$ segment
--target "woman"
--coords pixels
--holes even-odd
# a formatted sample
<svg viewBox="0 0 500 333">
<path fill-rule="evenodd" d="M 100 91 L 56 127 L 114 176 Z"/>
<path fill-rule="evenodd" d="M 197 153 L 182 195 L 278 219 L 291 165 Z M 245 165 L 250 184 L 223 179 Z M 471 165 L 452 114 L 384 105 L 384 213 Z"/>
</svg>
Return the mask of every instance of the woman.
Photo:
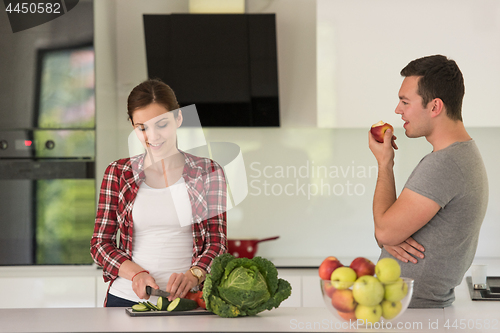
<svg viewBox="0 0 500 333">
<path fill-rule="evenodd" d="M 186 296 L 187 292 L 203 282 L 214 258 L 227 251 L 226 214 L 226 186 L 223 170 L 217 163 L 207 158 L 200 158 L 181 151 L 177 147 L 176 129 L 182 124 L 183 116 L 173 92 L 169 86 L 158 80 L 147 80 L 134 88 L 128 98 L 128 111 L 129 119 L 146 152 L 140 155 L 118 160 L 110 164 L 105 172 L 101 187 L 94 232 L 91 242 L 91 254 L 95 262 L 103 267 L 104 282 L 111 281 L 104 306 L 130 306 L 150 296 L 146 294 L 146 286 L 169 291 L 171 295 L 169 299 Z"/>
</svg>

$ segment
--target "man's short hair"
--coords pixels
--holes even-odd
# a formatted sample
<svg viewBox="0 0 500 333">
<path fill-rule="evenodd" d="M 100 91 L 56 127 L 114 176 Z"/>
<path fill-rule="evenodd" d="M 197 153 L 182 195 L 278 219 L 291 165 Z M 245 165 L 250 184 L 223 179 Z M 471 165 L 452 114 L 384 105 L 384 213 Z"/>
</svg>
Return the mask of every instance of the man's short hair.
<svg viewBox="0 0 500 333">
<path fill-rule="evenodd" d="M 429 102 L 435 98 L 440 98 L 445 106 L 449 118 L 453 120 L 458 120 L 462 121 L 462 117 L 461 113 L 463 97 L 465 93 L 465 88 L 462 74 L 456 62 L 442 55 L 434 55 L 413 60 L 405 67 L 401 70 L 400 74 L 405 77 L 412 76 L 419 76 L 418 87 L 418 93 L 423 99 L 423 107 L 426 107 Z"/>
</svg>

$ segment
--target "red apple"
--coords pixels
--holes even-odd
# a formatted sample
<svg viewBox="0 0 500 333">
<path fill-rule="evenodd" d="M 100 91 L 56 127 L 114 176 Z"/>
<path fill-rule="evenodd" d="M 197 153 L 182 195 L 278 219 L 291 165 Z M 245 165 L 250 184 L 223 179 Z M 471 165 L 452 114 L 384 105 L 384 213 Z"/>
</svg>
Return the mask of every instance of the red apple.
<svg viewBox="0 0 500 333">
<path fill-rule="evenodd" d="M 350 312 L 345 312 L 337 311 L 340 317 L 347 321 L 356 321 L 357 319 L 354 311 Z"/>
<path fill-rule="evenodd" d="M 373 262 L 368 259 L 362 257 L 358 257 L 351 262 L 350 267 L 351 268 L 356 272 L 358 278 L 364 275 L 372 275 L 372 277 L 375 273 L 375 265 Z"/>
<path fill-rule="evenodd" d="M 353 293 L 351 289 L 336 289 L 332 295 L 332 306 L 337 310 L 341 312 L 353 312 L 355 309 L 357 304 L 353 297 Z"/>
<path fill-rule="evenodd" d="M 337 258 L 333 256 L 330 256 L 325 259 L 324 260 L 319 267 L 319 275 L 321 279 L 326 280 L 330 280 L 332 272 L 337 268 L 339 267 L 343 267 L 343 266 Z"/>
<path fill-rule="evenodd" d="M 384 142 L 384 138 L 385 132 L 389 129 L 391 129 L 391 131 L 394 131 L 393 126 L 389 124 L 382 121 L 379 122 L 371 126 L 371 133 L 376 141 L 380 142 L 380 143 Z"/>
<path fill-rule="evenodd" d="M 332 282 L 328 280 L 324 280 L 323 283 L 323 289 L 326 295 L 330 298 L 331 298 L 333 293 L 336 289 L 331 283 Z"/>
</svg>

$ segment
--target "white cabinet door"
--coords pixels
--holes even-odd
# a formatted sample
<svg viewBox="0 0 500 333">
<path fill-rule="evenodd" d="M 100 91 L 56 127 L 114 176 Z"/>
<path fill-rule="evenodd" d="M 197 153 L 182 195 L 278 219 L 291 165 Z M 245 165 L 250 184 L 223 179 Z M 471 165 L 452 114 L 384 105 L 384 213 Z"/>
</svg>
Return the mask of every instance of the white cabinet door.
<svg viewBox="0 0 500 333">
<path fill-rule="evenodd" d="M 302 276 L 302 307 L 321 307 L 325 306 L 321 292 L 320 284 L 320 280 L 318 276 Z"/>
<path fill-rule="evenodd" d="M 95 276 L 77 277 L 66 277 L 16 277 L 0 278 L 0 294 L 5 302 L 0 302 L 0 308 L 48 308 L 89 307 L 95 307 Z"/>
<path fill-rule="evenodd" d="M 292 288 L 292 292 L 290 297 L 285 300 L 281 303 L 280 307 L 301 307 L 302 305 L 302 292 L 301 283 L 302 277 L 300 276 L 280 276 L 278 277 L 284 279 L 287 281 L 291 284 Z"/>
<path fill-rule="evenodd" d="M 97 277 L 96 278 L 96 302 L 95 306 L 98 307 L 102 307 L 104 306 L 104 302 L 108 288 L 109 284 L 109 282 L 107 283 L 106 284 L 101 276 Z"/>
</svg>

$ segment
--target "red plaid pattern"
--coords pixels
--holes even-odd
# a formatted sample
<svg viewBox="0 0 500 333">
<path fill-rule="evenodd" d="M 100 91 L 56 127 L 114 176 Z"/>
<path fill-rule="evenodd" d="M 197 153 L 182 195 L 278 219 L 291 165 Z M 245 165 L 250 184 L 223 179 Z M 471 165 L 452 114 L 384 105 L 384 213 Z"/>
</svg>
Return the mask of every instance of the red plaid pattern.
<svg viewBox="0 0 500 333">
<path fill-rule="evenodd" d="M 132 212 L 133 205 L 140 185 L 145 179 L 143 168 L 144 154 L 129 158 L 121 159 L 111 163 L 106 169 L 101 186 L 93 236 L 91 240 L 90 252 L 95 262 L 103 268 L 104 282 L 116 279 L 120 265 L 127 259 L 131 260 L 132 256 L 133 227 Z M 192 225 L 193 239 L 193 249 L 192 264 L 204 269 L 209 273 L 212 261 L 215 257 L 227 251 L 226 210 L 226 185 L 224 173 L 222 167 L 210 159 L 197 157 L 187 153 L 182 152 L 185 157 L 185 165 L 183 174 L 192 208 L 193 221 Z M 118 230 L 120 242 L 117 246 L 117 234 Z"/>
</svg>

